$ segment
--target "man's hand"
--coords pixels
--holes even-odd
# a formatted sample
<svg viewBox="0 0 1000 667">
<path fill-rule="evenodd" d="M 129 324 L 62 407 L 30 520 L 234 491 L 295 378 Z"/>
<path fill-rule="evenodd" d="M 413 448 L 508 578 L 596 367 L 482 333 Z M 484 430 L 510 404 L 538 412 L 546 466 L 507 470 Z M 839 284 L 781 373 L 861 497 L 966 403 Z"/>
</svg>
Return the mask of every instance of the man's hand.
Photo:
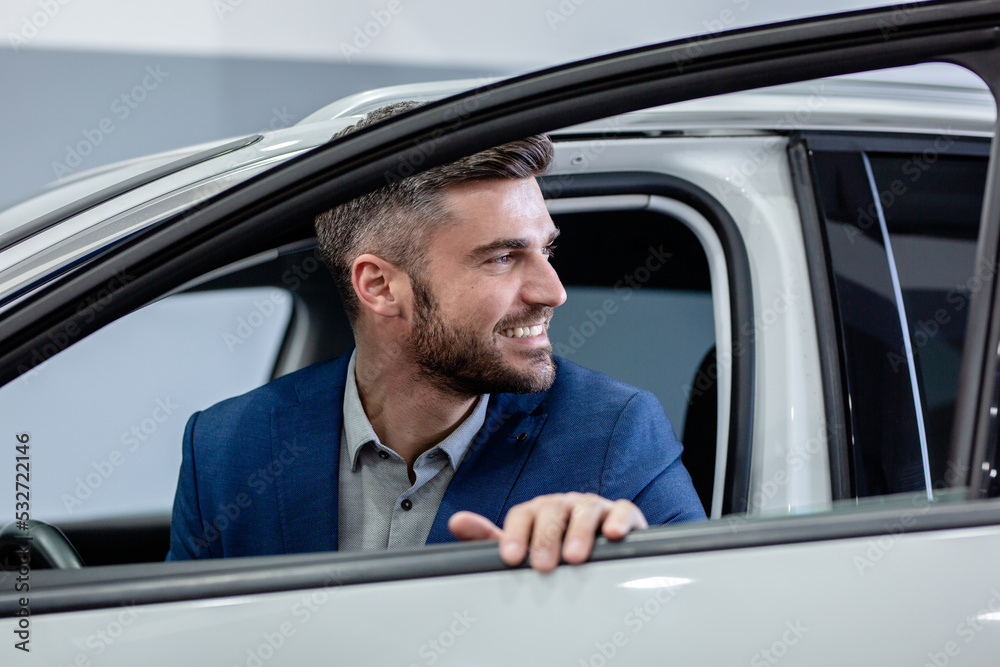
<svg viewBox="0 0 1000 667">
<path fill-rule="evenodd" d="M 532 567 L 541 572 L 549 572 L 559 564 L 560 551 L 565 562 L 575 564 L 584 562 L 590 555 L 598 528 L 607 539 L 619 540 L 633 530 L 649 527 L 645 517 L 636 505 L 626 500 L 612 501 L 592 493 L 563 493 L 540 496 L 511 508 L 505 519 L 503 531 L 485 517 L 468 511 L 457 511 L 448 521 L 449 530 L 460 540 L 498 539 L 501 558 L 508 565 L 519 565 L 531 549 L 529 561 Z"/>
</svg>

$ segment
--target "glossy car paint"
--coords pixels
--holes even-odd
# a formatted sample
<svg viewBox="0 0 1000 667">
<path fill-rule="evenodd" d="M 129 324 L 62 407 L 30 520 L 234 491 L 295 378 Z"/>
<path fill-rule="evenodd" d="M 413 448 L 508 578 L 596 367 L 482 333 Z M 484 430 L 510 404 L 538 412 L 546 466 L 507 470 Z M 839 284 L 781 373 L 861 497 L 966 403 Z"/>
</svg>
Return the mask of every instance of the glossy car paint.
<svg viewBox="0 0 1000 667">
<path fill-rule="evenodd" d="M 776 665 L 924 665 L 943 655 L 955 664 L 993 665 L 1000 646 L 1000 580 L 994 560 L 1000 546 L 1000 526 L 896 535 L 890 522 L 883 534 L 865 538 L 621 560 L 564 567 L 544 576 L 527 569 L 340 587 L 335 563 L 328 570 L 332 586 L 279 593 L 45 615 L 33 618 L 34 650 L 27 664 L 129 667 L 138 664 L 186 664 L 258 667 L 265 665 L 540 665 Z M 10 637 L 15 619 L 2 619 L 0 634 Z M 910 511 L 915 515 L 927 510 L 917 498 Z M 928 576 L 946 563 L 950 576 Z"/>
<path fill-rule="evenodd" d="M 799 217 L 786 158 L 787 139 L 777 136 L 721 136 L 706 138 L 633 139 L 557 143 L 555 174 L 573 175 L 586 172 L 644 171 L 678 176 L 715 196 L 729 211 L 738 226 L 751 259 L 757 370 L 750 513 L 793 513 L 826 505 L 831 501 L 823 397 L 818 381 L 820 370 L 812 302 Z M 720 353 L 719 363 L 724 369 L 733 363 Z"/>
</svg>

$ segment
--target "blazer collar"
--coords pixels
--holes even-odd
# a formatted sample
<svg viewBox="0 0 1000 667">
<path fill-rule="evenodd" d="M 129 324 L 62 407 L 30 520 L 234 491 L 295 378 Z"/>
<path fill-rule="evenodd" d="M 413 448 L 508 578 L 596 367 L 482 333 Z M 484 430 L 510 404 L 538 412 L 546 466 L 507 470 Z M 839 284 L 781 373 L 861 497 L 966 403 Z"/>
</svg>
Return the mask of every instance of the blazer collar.
<svg viewBox="0 0 1000 667">
<path fill-rule="evenodd" d="M 491 396 L 485 423 L 472 442 L 469 452 L 455 474 L 445 493 L 427 539 L 427 544 L 456 541 L 447 527 L 448 519 L 458 510 L 468 510 L 484 516 L 498 525 L 508 501 L 509 496 L 547 417 L 544 400 L 548 392 L 532 394 L 496 394 Z"/>
<path fill-rule="evenodd" d="M 344 393 L 350 350 L 345 356 L 303 370 L 294 385 L 298 402 L 275 407 L 272 411 L 272 456 L 275 468 L 291 444 L 306 450 L 302 465 L 284 466 L 285 474 L 275 474 L 279 513 L 286 554 L 337 550 L 338 541 L 338 493 L 339 453 Z M 444 495 L 427 540 L 429 544 L 456 540 L 447 529 L 447 521 L 457 510 L 470 510 L 498 523 L 514 485 L 546 419 L 546 392 L 531 394 L 495 394 L 490 396 L 485 423 L 476 436 Z"/>
</svg>

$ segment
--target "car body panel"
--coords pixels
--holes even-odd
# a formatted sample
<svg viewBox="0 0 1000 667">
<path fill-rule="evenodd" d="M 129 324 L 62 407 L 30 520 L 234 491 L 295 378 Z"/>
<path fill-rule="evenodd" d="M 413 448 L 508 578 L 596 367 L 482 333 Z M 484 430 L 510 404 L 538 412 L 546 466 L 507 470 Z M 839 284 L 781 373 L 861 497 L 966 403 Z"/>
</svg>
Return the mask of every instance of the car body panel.
<svg viewBox="0 0 1000 667">
<path fill-rule="evenodd" d="M 753 296 L 757 311 L 753 326 L 756 335 L 757 385 L 754 418 L 754 453 L 749 512 L 754 513 L 794 513 L 810 508 L 828 506 L 831 500 L 823 395 L 818 381 L 820 365 L 812 303 L 800 222 L 786 157 L 787 139 L 777 135 L 754 137 L 732 137 L 599 140 L 557 143 L 553 177 L 558 179 L 587 171 L 644 171 L 681 177 L 717 197 L 735 219 L 751 260 Z M 724 367 L 733 363 L 720 355 L 719 363 Z"/>
<path fill-rule="evenodd" d="M 895 82 L 877 83 L 848 76 L 727 94 L 639 111 L 557 130 L 552 136 L 585 134 L 602 135 L 639 132 L 652 135 L 675 132 L 696 136 L 732 136 L 744 133 L 802 130 L 939 133 L 945 131 L 972 136 L 990 136 L 997 110 L 988 90 Z M 391 87 L 353 96 L 322 109 L 291 128 L 265 133 L 264 141 L 188 169 L 85 212 L 45 234 L 0 251 L 0 280 L 7 274 L 8 282 L 0 282 L 0 300 L 7 299 L 19 287 L 8 279 L 31 256 L 116 216 L 130 215 L 138 204 L 179 192 L 200 183 L 216 183 L 185 199 L 179 211 L 300 153 L 322 144 L 338 131 L 361 118 L 357 114 L 380 104 L 412 99 L 426 101 L 461 92 L 484 80 L 461 80 Z M 77 177 L 61 189 L 0 212 L 0 226 L 16 226 L 17 217 L 27 221 L 52 206 L 42 203 L 52 197 L 82 196 L 110 184 L 104 167 L 83 184 Z M 138 214 L 130 227 L 141 231 L 166 215 L 144 219 Z M 121 164 L 115 178 L 134 174 L 136 160 Z M 183 157 L 204 147 L 198 146 L 166 155 Z M 233 174 L 225 181 L 213 180 L 226 173 Z"/>
<path fill-rule="evenodd" d="M 331 587 L 188 602 L 131 606 L 39 616 L 32 620 L 37 643 L 29 662 L 41 665 L 99 664 L 108 667 L 148 664 L 153 655 L 163 662 L 232 665 L 396 664 L 407 665 L 612 664 L 745 664 L 860 665 L 923 664 L 939 654 L 961 658 L 961 664 L 991 664 L 1000 648 L 1000 577 L 993 563 L 1000 546 L 1000 526 L 896 535 L 890 525 L 885 534 L 864 538 L 631 559 L 560 568 L 546 576 L 527 569 L 337 587 L 337 566 L 330 565 Z M 16 620 L 0 619 L 0 632 L 10 637 Z M 927 576 L 947 563 L 950 577 Z"/>
<path fill-rule="evenodd" d="M 225 153 L 139 187 L 82 212 L 0 251 L 0 310 L 9 306 L 12 297 L 38 284 L 38 277 L 58 275 L 97 251 L 113 247 L 117 241 L 156 224 L 328 140 L 335 131 L 344 125 L 340 120 L 318 128 L 314 126 L 294 127 L 267 133 L 266 137 L 241 149 Z M 65 193 L 60 188 L 4 212 L 12 229 L 17 229 L 13 217 L 24 214 L 23 223 L 29 222 L 33 211 L 50 210 L 49 200 L 61 200 Z M 88 195 L 110 185 L 107 178 L 100 174 L 89 181 Z M 116 178 L 133 176 L 133 166 L 129 164 L 116 173 Z M 82 187 L 75 182 L 63 187 L 75 193 Z M 38 255 L 47 255 L 46 260 L 38 261 Z"/>
</svg>

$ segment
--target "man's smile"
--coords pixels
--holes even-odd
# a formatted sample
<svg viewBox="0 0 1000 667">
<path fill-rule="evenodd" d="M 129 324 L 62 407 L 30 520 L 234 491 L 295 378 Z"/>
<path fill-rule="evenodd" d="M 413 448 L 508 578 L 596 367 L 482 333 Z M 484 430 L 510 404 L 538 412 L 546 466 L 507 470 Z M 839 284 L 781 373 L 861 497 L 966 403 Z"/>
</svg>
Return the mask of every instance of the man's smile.
<svg viewBox="0 0 1000 667">
<path fill-rule="evenodd" d="M 507 328 L 502 330 L 501 333 L 504 337 L 511 338 L 519 338 L 536 337 L 544 333 L 546 328 L 544 324 L 531 326 Z"/>
</svg>

